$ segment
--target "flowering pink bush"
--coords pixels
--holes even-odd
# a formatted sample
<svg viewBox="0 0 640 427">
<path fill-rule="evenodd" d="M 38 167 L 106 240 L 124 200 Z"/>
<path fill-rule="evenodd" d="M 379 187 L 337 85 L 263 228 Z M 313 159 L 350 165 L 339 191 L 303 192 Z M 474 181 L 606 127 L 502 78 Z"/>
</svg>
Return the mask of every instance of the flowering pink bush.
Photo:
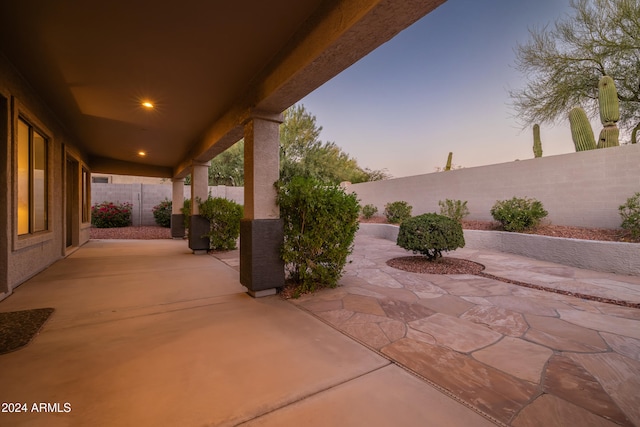
<svg viewBox="0 0 640 427">
<path fill-rule="evenodd" d="M 91 211 L 91 223 L 98 228 L 104 228 L 125 227 L 131 225 L 131 220 L 132 204 L 127 202 L 120 204 L 114 204 L 113 202 L 106 202 L 92 206 Z"/>
</svg>

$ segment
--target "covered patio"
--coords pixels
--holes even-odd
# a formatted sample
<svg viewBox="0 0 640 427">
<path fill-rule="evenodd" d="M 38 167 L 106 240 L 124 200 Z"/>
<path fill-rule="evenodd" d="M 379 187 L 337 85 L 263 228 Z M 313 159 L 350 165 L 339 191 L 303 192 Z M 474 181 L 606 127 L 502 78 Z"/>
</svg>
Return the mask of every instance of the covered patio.
<svg viewBox="0 0 640 427">
<path fill-rule="evenodd" d="M 254 300 L 238 280 L 239 252 L 229 252 L 194 258 L 185 241 L 94 240 L 24 284 L 10 297 L 0 303 L 0 312 L 48 307 L 57 309 L 32 343 L 22 349 L 0 356 L 0 401 L 11 402 L 70 404 L 70 413 L 0 413 L 0 422 L 15 425 L 230 425 L 478 426 L 482 425 L 545 426 L 586 425 L 594 426 L 639 425 L 640 413 L 635 402 L 640 389 L 640 309 L 519 286 L 478 276 L 457 275 L 443 276 L 402 272 L 386 265 L 387 259 L 408 254 L 387 240 L 360 234 L 341 286 L 287 302 L 276 295 Z M 572 292 L 589 293 L 635 304 L 640 303 L 640 278 L 584 270 L 503 253 L 460 249 L 451 255 L 481 262 L 492 275 Z"/>
<path fill-rule="evenodd" d="M 446 1 L 343 0 L 206 2 L 105 2 L 91 1 L 80 4 L 34 0 L 1 2 L 0 7 L 0 153 L 0 185 L 9 191 L 0 193 L 0 301 L 30 277 L 74 251 L 88 241 L 92 203 L 91 174 L 95 172 L 171 179 L 173 183 L 172 230 L 174 237 L 183 237 L 184 179 L 191 179 L 190 249 L 197 254 L 207 251 L 209 241 L 200 237 L 209 224 L 199 213 L 196 200 L 207 198 L 209 161 L 243 138 L 245 142 L 244 216 L 242 227 L 241 281 L 252 296 L 272 295 L 285 279 L 277 251 L 282 241 L 282 228 L 273 185 L 279 178 L 279 126 L 285 110 Z"/>
</svg>

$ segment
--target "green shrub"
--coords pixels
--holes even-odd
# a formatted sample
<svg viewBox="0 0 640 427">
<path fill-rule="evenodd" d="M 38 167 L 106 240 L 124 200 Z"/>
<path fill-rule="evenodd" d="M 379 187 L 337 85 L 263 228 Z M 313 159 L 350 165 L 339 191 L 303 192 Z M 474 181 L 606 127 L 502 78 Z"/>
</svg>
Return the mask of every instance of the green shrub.
<svg viewBox="0 0 640 427">
<path fill-rule="evenodd" d="M 184 224 L 185 230 L 189 230 L 191 213 L 191 199 L 184 199 L 183 206 L 180 210 L 183 215 L 184 220 Z"/>
<path fill-rule="evenodd" d="M 512 199 L 500 201 L 496 202 L 490 211 L 493 218 L 497 221 L 501 223 L 504 230 L 509 231 L 520 232 L 537 226 L 542 218 L 546 217 L 548 213 L 543 207 L 542 203 L 535 199 L 513 197 Z"/>
<path fill-rule="evenodd" d="M 154 206 L 152 210 L 155 222 L 160 226 L 167 228 L 171 226 L 172 206 L 172 201 L 166 200 L 161 201 L 158 205 Z"/>
<path fill-rule="evenodd" d="M 464 247 L 465 244 L 463 232 L 460 222 L 445 216 L 432 213 L 429 213 L 410 218 L 402 222 L 400 226 L 397 241 L 397 245 L 408 250 L 425 255 L 430 260 L 434 260 L 442 256 L 442 252 Z"/>
<path fill-rule="evenodd" d="M 91 211 L 91 223 L 98 228 L 108 228 L 125 227 L 131 225 L 131 220 L 132 204 L 127 202 L 119 204 L 104 201 L 106 202 L 92 206 Z"/>
<path fill-rule="evenodd" d="M 210 248 L 216 250 L 229 250 L 236 249 L 236 242 L 240 233 L 240 221 L 243 215 L 243 207 L 235 202 L 224 198 L 213 198 L 209 197 L 203 201 L 198 200 L 199 204 L 199 214 L 210 221 L 210 232 L 201 237 L 209 236 L 210 240 Z"/>
<path fill-rule="evenodd" d="M 640 239 L 640 192 L 633 195 L 635 196 L 628 198 L 625 204 L 619 206 L 619 212 L 623 220 L 621 226 L 621 227 L 630 231 L 634 239 Z"/>
<path fill-rule="evenodd" d="M 467 207 L 467 201 L 455 200 L 446 199 L 446 200 L 438 202 L 440 209 L 440 214 L 446 216 L 455 220 L 459 222 L 465 217 L 469 215 L 469 211 Z"/>
<path fill-rule="evenodd" d="M 403 201 L 395 201 L 385 205 L 385 209 L 384 213 L 389 223 L 400 224 L 405 220 L 411 217 L 412 207 L 407 202 Z"/>
<path fill-rule="evenodd" d="M 277 182 L 277 202 L 280 207 L 280 214 L 284 224 L 284 242 L 281 254 L 286 266 L 290 278 L 296 285 L 296 293 L 314 291 L 321 287 L 336 287 L 339 279 L 342 275 L 348 256 L 352 251 L 355 234 L 358 228 L 358 219 L 359 205 L 355 194 L 346 194 L 343 189 L 335 185 L 326 185 L 310 178 L 295 177 L 288 183 Z"/>
<path fill-rule="evenodd" d="M 371 204 L 368 204 L 362 207 L 362 215 L 365 219 L 369 219 L 373 217 L 378 211 L 377 207 Z"/>
</svg>

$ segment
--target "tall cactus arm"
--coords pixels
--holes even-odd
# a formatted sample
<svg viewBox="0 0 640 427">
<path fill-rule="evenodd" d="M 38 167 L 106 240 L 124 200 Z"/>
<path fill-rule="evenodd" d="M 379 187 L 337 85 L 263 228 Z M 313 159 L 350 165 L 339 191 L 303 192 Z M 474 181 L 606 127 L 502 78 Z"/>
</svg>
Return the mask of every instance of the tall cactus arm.
<svg viewBox="0 0 640 427">
<path fill-rule="evenodd" d="M 536 158 L 541 157 L 543 152 L 542 149 L 540 134 L 540 128 L 539 124 L 534 124 L 533 129 L 533 136 L 534 140 L 533 149 L 534 155 Z"/>
<path fill-rule="evenodd" d="M 609 76 L 604 75 L 599 81 L 598 86 L 598 99 L 599 103 L 600 117 L 603 127 L 597 144 L 597 148 L 603 148 L 619 146 L 619 130 L 616 124 L 620 118 L 618 94 L 613 79 Z"/>
<path fill-rule="evenodd" d="M 596 145 L 593 132 L 585 111 L 579 107 L 574 107 L 569 113 L 569 120 L 573 139 L 576 151 L 582 151 L 595 149 Z"/>
<path fill-rule="evenodd" d="M 601 121 L 604 127 L 614 125 L 619 121 L 620 117 L 618 96 L 614 81 L 610 76 L 604 76 L 599 80 L 598 89 L 598 96 Z"/>
</svg>

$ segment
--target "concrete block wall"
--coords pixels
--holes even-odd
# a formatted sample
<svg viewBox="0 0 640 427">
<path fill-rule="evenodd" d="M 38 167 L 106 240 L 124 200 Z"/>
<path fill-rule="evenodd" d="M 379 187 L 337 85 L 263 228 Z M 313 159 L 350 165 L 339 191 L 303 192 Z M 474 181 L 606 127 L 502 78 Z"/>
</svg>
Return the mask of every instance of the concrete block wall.
<svg viewBox="0 0 640 427">
<path fill-rule="evenodd" d="M 470 213 L 467 219 L 480 220 L 492 220 L 490 209 L 496 201 L 518 197 L 531 197 L 540 200 L 549 214 L 547 218 L 552 224 L 604 228 L 618 228 L 621 222 L 618 207 L 636 192 L 640 192 L 640 144 L 587 151 L 435 173 L 381 181 L 348 185 L 347 189 L 356 193 L 362 205 L 375 204 L 381 216 L 386 203 L 403 200 L 412 205 L 414 215 L 429 212 L 439 212 L 438 200 L 448 199 L 466 200 Z"/>
<path fill-rule="evenodd" d="M 470 213 L 468 219 L 491 220 L 490 209 L 496 201 L 518 197 L 531 197 L 540 200 L 549 214 L 546 220 L 557 225 L 609 228 L 618 228 L 621 222 L 618 207 L 636 192 L 640 192 L 640 144 L 588 151 L 428 174 L 373 182 L 348 185 L 347 190 L 356 192 L 362 205 L 371 204 L 376 205 L 381 216 L 386 203 L 403 200 L 412 205 L 414 215 L 429 212 L 439 212 L 438 200 L 448 199 L 466 200 Z M 133 225 L 155 225 L 151 209 L 166 198 L 171 200 L 171 184 L 92 184 L 92 204 L 104 201 L 123 202 L 127 201 L 133 204 Z M 212 186 L 208 189 L 212 197 L 224 197 L 244 205 L 244 187 Z M 190 198 L 191 193 L 190 186 L 184 186 L 184 198 Z"/>
<path fill-rule="evenodd" d="M 172 184 L 143 184 L 139 183 L 127 184 L 113 184 L 93 183 L 91 189 L 92 205 L 104 202 L 124 203 L 127 202 L 132 204 L 132 224 L 135 226 L 141 226 L 156 225 L 153 215 L 153 207 L 157 205 L 165 199 L 172 200 Z M 210 186 L 209 193 L 213 197 L 223 197 L 234 201 L 240 204 L 244 203 L 244 187 Z M 190 186 L 184 186 L 184 198 L 188 200 L 191 196 L 191 190 Z"/>
<path fill-rule="evenodd" d="M 237 187 L 220 185 L 218 186 L 210 186 L 208 191 L 212 198 L 219 197 L 228 199 L 236 202 L 242 205 L 244 204 L 244 187 Z M 185 186 L 185 198 L 191 198 L 191 191 L 190 186 Z"/>
</svg>

